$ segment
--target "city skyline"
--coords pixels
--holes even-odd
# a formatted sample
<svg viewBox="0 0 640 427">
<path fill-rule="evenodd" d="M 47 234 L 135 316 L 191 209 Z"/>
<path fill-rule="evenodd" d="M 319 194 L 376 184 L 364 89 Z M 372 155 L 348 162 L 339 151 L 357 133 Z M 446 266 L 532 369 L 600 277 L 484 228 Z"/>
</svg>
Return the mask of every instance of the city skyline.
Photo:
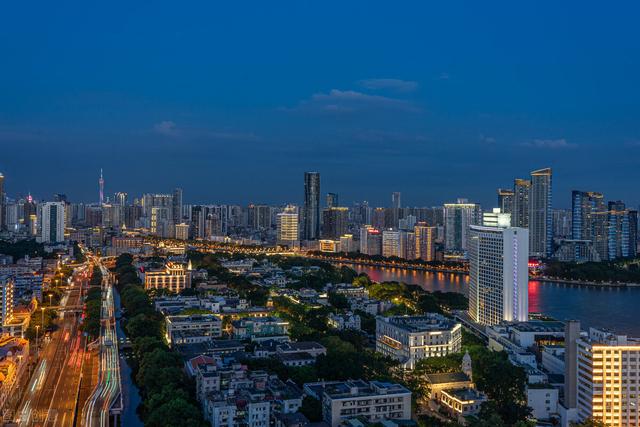
<svg viewBox="0 0 640 427">
<path fill-rule="evenodd" d="M 104 201 L 109 200 L 112 204 L 116 198 L 123 194 L 127 195 L 128 203 L 132 203 L 134 199 L 139 198 L 146 194 L 169 194 L 176 190 L 182 191 L 187 187 L 187 196 L 185 204 L 202 204 L 257 205 L 284 206 L 291 204 L 302 207 L 304 203 L 304 191 L 300 190 L 304 175 L 307 171 L 303 171 L 298 178 L 296 189 L 290 197 L 282 200 L 267 200 L 261 199 L 253 200 L 235 199 L 231 201 L 214 198 L 202 199 L 196 199 L 193 195 L 189 195 L 189 186 L 179 186 L 175 185 L 156 189 L 157 185 L 150 186 L 158 191 L 142 188 L 140 192 L 135 193 L 120 189 L 111 188 L 109 177 L 103 176 L 103 169 L 99 168 L 94 185 L 93 197 L 89 194 L 87 199 L 78 199 L 74 197 L 75 193 L 56 191 L 47 196 L 42 190 L 14 191 L 11 185 L 11 181 L 7 174 L 2 175 L 4 194 L 11 198 L 26 197 L 30 196 L 42 202 L 54 200 L 57 195 L 64 194 L 74 203 L 95 204 L 100 204 L 101 192 L 104 196 Z M 483 209 L 490 210 L 495 207 L 500 207 L 500 192 L 514 186 L 515 181 L 521 182 L 525 178 L 529 176 L 529 172 L 520 172 L 504 185 L 492 187 L 490 183 L 484 186 L 483 197 L 476 199 L 453 193 L 447 198 L 432 203 L 420 200 L 397 189 L 389 193 L 371 192 L 375 197 L 363 197 L 351 199 L 345 197 L 338 187 L 326 188 L 325 177 L 320 171 L 322 186 L 320 193 L 320 207 L 327 207 L 326 195 L 338 196 L 341 202 L 340 206 L 349 207 L 357 203 L 368 202 L 371 207 L 393 207 L 393 200 L 394 194 L 398 193 L 402 195 L 402 207 L 424 207 L 441 206 L 448 203 L 454 203 L 459 199 L 466 199 L 472 203 L 480 204 Z M 553 201 L 551 206 L 553 210 L 571 210 L 573 198 L 572 194 L 577 191 L 601 193 L 607 201 L 614 201 L 623 200 L 630 208 L 637 208 L 640 203 L 634 203 L 632 198 L 622 198 L 613 196 L 608 193 L 576 186 L 571 187 L 565 195 L 557 190 L 557 178 L 555 178 L 552 187 Z M 91 185 L 90 180 L 83 180 L 87 187 Z M 554 169 L 554 175 L 558 175 L 558 171 Z M 294 181 L 292 177 L 286 181 Z M 82 194 L 89 192 L 83 190 Z M 560 170 L 559 176 L 563 175 Z"/>
<path fill-rule="evenodd" d="M 297 177 L 306 170 L 318 170 L 325 176 L 324 189 L 340 193 L 343 200 L 366 199 L 381 205 L 394 190 L 404 193 L 404 204 L 439 204 L 461 196 L 486 205 L 495 198 L 484 188 L 509 186 L 516 174 L 548 165 L 556 171 L 555 194 L 569 194 L 570 190 L 599 191 L 637 206 L 640 200 L 633 184 L 638 173 L 634 159 L 640 154 L 639 87 L 633 82 L 640 69 L 636 4 L 603 10 L 583 3 L 579 9 L 568 5 L 462 4 L 456 5 L 411 3 L 406 9 L 367 3 L 365 19 L 352 19 L 362 13 L 361 4 L 340 5 L 340 14 L 329 5 L 309 9 L 293 2 L 282 7 L 197 4 L 180 10 L 160 1 L 152 10 L 140 5 L 96 11 L 95 6 L 73 2 L 63 6 L 42 5 L 35 16 L 22 4 L 9 5 L 0 35 L 13 42 L 0 47 L 0 53 L 8 65 L 0 71 L 0 146 L 5 154 L 0 161 L 9 192 L 38 191 L 42 196 L 64 191 L 77 200 L 94 200 L 94 172 L 104 167 L 108 188 L 134 193 L 191 186 L 187 199 L 247 202 L 265 198 L 283 204 L 298 196 Z"/>
</svg>

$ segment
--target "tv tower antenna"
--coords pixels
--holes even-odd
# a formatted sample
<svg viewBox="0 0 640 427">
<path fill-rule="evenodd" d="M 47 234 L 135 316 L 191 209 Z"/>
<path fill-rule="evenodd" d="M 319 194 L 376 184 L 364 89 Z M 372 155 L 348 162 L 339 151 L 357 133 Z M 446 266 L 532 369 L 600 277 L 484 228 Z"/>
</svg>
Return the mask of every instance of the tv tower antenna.
<svg viewBox="0 0 640 427">
<path fill-rule="evenodd" d="M 102 167 L 100 171 L 99 186 L 99 197 L 100 205 L 101 207 L 104 203 L 104 183 Z"/>
</svg>

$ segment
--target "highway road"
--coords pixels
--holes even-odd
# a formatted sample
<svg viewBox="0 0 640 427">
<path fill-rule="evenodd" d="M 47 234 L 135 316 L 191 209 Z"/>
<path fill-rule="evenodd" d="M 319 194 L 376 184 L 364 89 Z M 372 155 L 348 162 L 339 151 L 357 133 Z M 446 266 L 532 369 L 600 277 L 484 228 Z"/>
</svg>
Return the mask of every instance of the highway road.
<svg viewBox="0 0 640 427">
<path fill-rule="evenodd" d="M 83 289 L 87 284 L 86 265 L 75 269 L 70 286 L 62 299 L 60 305 L 59 317 L 57 321 L 58 329 L 52 333 L 49 342 L 43 347 L 40 359 L 37 363 L 34 373 L 24 393 L 22 404 L 16 414 L 15 419 L 16 423 L 21 426 L 73 426 L 75 410 L 77 404 L 78 388 L 83 364 L 86 357 L 90 357 L 89 353 L 85 352 L 85 337 L 79 332 L 77 312 L 64 310 L 82 305 Z"/>
<path fill-rule="evenodd" d="M 115 320 L 115 308 L 113 292 L 113 285 L 109 278 L 109 272 L 105 267 L 101 266 L 103 273 L 103 282 L 101 318 L 100 353 L 100 365 L 98 383 L 93 393 L 86 402 L 82 412 L 81 425 L 87 427 L 99 426 L 108 427 L 110 422 L 111 409 L 115 407 L 122 408 L 121 395 L 121 387 L 118 344 Z"/>
</svg>

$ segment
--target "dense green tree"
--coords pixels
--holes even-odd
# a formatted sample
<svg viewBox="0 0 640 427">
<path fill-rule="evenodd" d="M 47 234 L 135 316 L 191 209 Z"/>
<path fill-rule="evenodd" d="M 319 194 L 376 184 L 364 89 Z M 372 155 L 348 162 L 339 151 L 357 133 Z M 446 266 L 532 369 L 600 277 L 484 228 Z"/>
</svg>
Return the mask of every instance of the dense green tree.
<svg viewBox="0 0 640 427">
<path fill-rule="evenodd" d="M 141 337 L 149 337 L 162 338 L 162 331 L 158 322 L 153 318 L 143 313 L 134 316 L 126 321 L 125 328 L 127 334 L 132 340 Z"/>
<path fill-rule="evenodd" d="M 160 392 L 165 386 L 177 389 L 183 385 L 183 379 L 182 363 L 178 355 L 163 349 L 155 349 L 144 357 L 140 363 L 139 371 L 136 376 L 138 383 L 143 387 L 146 394 L 149 395 Z"/>
<path fill-rule="evenodd" d="M 145 426 L 150 427 L 204 427 L 208 425 L 203 419 L 200 409 L 187 400 L 181 397 L 177 397 L 167 401 L 150 413 L 145 422 Z"/>
<path fill-rule="evenodd" d="M 310 422 L 322 422 L 322 404 L 320 400 L 307 396 L 305 396 L 302 402 L 302 406 L 300 408 L 300 412 L 307 417 Z"/>
<path fill-rule="evenodd" d="M 415 373 L 421 375 L 435 373 L 448 373 L 461 371 L 460 370 L 462 358 L 462 354 L 459 353 L 455 354 L 450 354 L 443 357 L 432 357 L 419 360 L 416 364 Z"/>
<path fill-rule="evenodd" d="M 166 349 L 166 346 L 162 340 L 157 337 L 153 336 L 143 336 L 133 339 L 132 343 L 133 351 L 137 359 L 142 360 L 146 354 L 150 353 L 156 349 Z"/>
<path fill-rule="evenodd" d="M 366 273 L 360 273 L 358 276 L 353 279 L 352 284 L 357 287 L 361 287 L 361 286 L 365 287 L 369 287 L 372 283 L 369 277 Z"/>
<path fill-rule="evenodd" d="M 328 298 L 329 303 L 335 308 L 341 310 L 349 309 L 350 305 L 347 298 L 343 295 L 335 292 L 330 292 Z"/>
<path fill-rule="evenodd" d="M 526 375 L 523 369 L 512 364 L 508 359 L 506 353 L 500 352 L 483 351 L 472 355 L 474 374 L 474 381 L 479 389 L 484 391 L 491 400 L 485 404 L 482 408 L 499 415 L 506 425 L 511 425 L 520 420 L 524 420 L 529 416 L 531 411 L 526 404 Z"/>
</svg>

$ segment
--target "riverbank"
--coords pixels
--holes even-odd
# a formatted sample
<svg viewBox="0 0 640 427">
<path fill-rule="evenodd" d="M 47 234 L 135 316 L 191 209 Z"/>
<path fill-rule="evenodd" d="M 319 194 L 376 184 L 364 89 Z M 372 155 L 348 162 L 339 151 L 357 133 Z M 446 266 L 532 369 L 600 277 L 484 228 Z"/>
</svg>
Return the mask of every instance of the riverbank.
<svg viewBox="0 0 640 427">
<path fill-rule="evenodd" d="M 303 258 L 305 258 L 323 261 L 334 264 L 346 264 L 363 266 L 374 267 L 400 269 L 414 271 L 423 271 L 437 273 L 457 274 L 462 275 L 468 275 L 468 269 L 463 267 L 459 268 L 441 267 L 417 264 L 406 263 L 390 261 L 379 261 L 359 259 L 341 258 L 318 256 L 304 255 Z"/>
<path fill-rule="evenodd" d="M 340 265 L 351 265 L 365 267 L 370 267 L 411 271 L 421 271 L 435 273 L 453 274 L 468 277 L 468 271 L 459 269 L 450 269 L 426 266 L 375 261 L 346 259 L 339 258 L 307 256 L 307 258 L 320 260 Z M 557 283 L 581 286 L 608 288 L 640 288 L 640 283 L 610 282 L 595 282 L 579 280 L 562 279 L 553 277 L 537 276 L 530 276 L 530 281 Z"/>
<path fill-rule="evenodd" d="M 605 288 L 640 288 L 640 283 L 630 283 L 608 282 L 594 282 L 574 280 L 546 277 L 539 277 L 531 276 L 529 281 L 534 281 L 554 283 L 565 284 L 580 286 L 598 287 Z"/>
</svg>

